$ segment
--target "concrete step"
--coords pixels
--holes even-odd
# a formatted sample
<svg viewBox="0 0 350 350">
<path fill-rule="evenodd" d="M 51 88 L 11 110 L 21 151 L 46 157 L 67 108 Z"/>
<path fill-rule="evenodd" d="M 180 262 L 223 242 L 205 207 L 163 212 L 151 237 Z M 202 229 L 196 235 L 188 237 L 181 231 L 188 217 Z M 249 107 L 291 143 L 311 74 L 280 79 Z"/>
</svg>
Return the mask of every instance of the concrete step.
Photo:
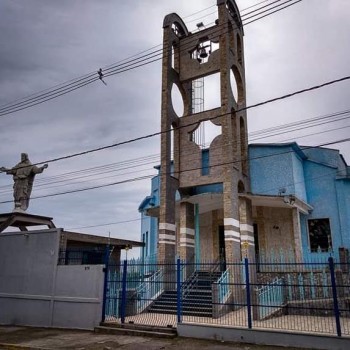
<svg viewBox="0 0 350 350">
<path fill-rule="evenodd" d="M 114 322 L 101 322 L 100 326 L 116 328 L 131 329 L 138 329 L 142 330 L 155 331 L 169 333 L 177 334 L 176 328 L 171 325 L 165 326 L 167 327 L 145 324 L 139 324 L 135 323 L 132 321 L 123 324 Z"/>
<path fill-rule="evenodd" d="M 209 317 L 212 317 L 212 312 L 210 311 L 191 310 L 190 310 L 183 310 L 181 315 L 188 316 Z M 155 308 L 153 309 L 149 309 L 148 312 L 151 313 L 170 314 L 177 314 L 177 310 L 171 310 L 159 309 Z"/>
<path fill-rule="evenodd" d="M 212 311 L 212 306 L 210 305 L 183 305 L 181 309 L 183 311 L 191 311 L 195 312 L 200 311 L 202 312 L 203 311 L 211 313 Z M 158 304 L 154 304 L 149 308 L 149 312 L 151 310 L 153 311 L 158 310 L 159 312 L 168 310 L 167 311 L 171 310 L 172 311 L 176 311 L 177 309 L 176 305 L 170 305 Z"/>
<path fill-rule="evenodd" d="M 150 327 L 146 325 L 145 326 L 141 325 L 134 325 L 127 324 L 123 325 L 117 326 L 112 325 L 95 327 L 94 331 L 97 333 L 107 334 L 122 335 L 146 336 L 151 337 L 174 339 L 177 335 L 176 329 L 171 328 L 168 329 L 164 327 Z"/>
</svg>

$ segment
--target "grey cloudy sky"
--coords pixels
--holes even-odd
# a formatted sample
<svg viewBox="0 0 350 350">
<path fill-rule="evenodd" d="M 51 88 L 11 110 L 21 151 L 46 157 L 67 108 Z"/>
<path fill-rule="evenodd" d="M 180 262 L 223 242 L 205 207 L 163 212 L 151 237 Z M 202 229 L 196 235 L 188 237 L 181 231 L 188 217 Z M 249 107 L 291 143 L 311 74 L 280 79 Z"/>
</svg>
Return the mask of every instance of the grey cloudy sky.
<svg viewBox="0 0 350 350">
<path fill-rule="evenodd" d="M 215 18 L 215 6 L 190 17 L 185 17 L 213 5 L 215 0 L 176 1 L 132 0 L 0 0 L 0 106 L 20 98 L 105 67 L 161 43 L 163 18 L 167 13 L 176 12 L 183 17 L 192 31 L 198 22 L 211 23 Z M 59 98 L 19 112 L 0 117 L 0 164 L 9 167 L 17 164 L 21 152 L 28 152 L 32 162 L 42 161 L 160 131 L 161 65 L 159 61 L 146 66 L 108 78 L 106 87 L 99 81 Z M 304 0 L 296 5 L 245 27 L 245 50 L 248 105 L 326 81 L 349 75 L 350 34 L 350 2 L 346 0 Z M 38 176 L 32 196 L 38 196 L 153 174 L 157 160 L 148 156 L 159 154 L 159 137 L 154 137 L 143 141 L 51 164 L 44 174 Z M 138 205 L 149 192 L 150 179 L 88 191 L 48 198 L 32 200 L 29 212 L 53 217 L 57 226 L 69 228 L 132 220 L 139 218 Z M 344 110 L 350 108 L 349 82 L 343 82 L 323 89 L 249 111 L 249 132 Z M 317 145 L 349 136 L 349 119 L 344 121 L 258 141 L 275 142 L 295 140 L 304 145 Z M 52 184 L 48 187 L 39 186 L 55 175 L 142 157 L 147 164 L 138 167 L 99 175 L 102 179 L 94 177 L 78 179 L 76 184 L 68 186 L 66 182 Z M 139 239 L 140 221 L 133 221 L 129 223 L 89 228 L 80 231 L 98 234 L 131 239 Z M 12 199 L 12 178 L 0 173 L 0 202 Z M 350 164 L 350 143 L 342 143 L 331 147 L 339 149 Z M 238 6 L 242 10 L 262 0 L 237 0 Z M 0 212 L 12 211 L 12 204 L 0 204 Z"/>
</svg>

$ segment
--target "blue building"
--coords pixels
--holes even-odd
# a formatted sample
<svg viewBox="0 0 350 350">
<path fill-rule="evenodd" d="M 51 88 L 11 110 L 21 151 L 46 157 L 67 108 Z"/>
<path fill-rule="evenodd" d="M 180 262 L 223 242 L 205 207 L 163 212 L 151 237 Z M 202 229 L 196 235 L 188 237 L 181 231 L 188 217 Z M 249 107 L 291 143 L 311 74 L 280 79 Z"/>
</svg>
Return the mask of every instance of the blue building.
<svg viewBox="0 0 350 350">
<path fill-rule="evenodd" d="M 240 200 L 244 197 L 251 201 L 255 251 L 261 258 L 267 255 L 281 258 L 281 255 L 294 261 L 313 261 L 328 257 L 331 253 L 335 258 L 339 258 L 339 251 L 348 251 L 350 247 L 350 168 L 338 150 L 318 147 L 303 147 L 294 142 L 279 144 L 249 144 L 250 192 L 240 194 Z M 223 188 L 221 184 L 201 186 L 199 193 L 192 195 L 195 207 L 195 253 L 196 259 L 216 261 L 224 247 L 222 205 Z M 159 207 L 159 175 L 152 178 L 151 194 L 143 200 L 139 208 L 142 217 L 141 238 L 145 245 L 141 255 L 147 261 L 156 259 L 157 253 Z M 181 201 L 178 196 L 176 208 L 176 226 L 178 232 L 179 212 L 178 207 Z M 181 242 L 177 237 L 176 241 L 177 253 Z M 180 236 L 177 231 L 176 237 Z"/>
</svg>

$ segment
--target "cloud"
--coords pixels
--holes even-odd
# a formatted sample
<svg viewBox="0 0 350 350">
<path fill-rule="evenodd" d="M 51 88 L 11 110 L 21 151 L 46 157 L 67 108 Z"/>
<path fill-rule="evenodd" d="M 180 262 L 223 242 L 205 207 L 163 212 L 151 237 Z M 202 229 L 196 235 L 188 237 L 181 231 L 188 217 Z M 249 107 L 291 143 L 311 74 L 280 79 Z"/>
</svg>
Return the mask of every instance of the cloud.
<svg viewBox="0 0 350 350">
<path fill-rule="evenodd" d="M 176 1 L 166 0 L 157 2 L 149 0 L 122 1 L 70 0 L 1 0 L 0 5 L 0 40 L 2 44 L 0 59 L 0 105 L 99 69 L 161 43 L 163 18 L 167 13 L 176 12 L 183 17 L 213 5 L 213 1 Z M 159 61 L 106 79 L 107 87 L 98 81 L 81 89 L 46 103 L 0 118 L 0 165 L 11 166 L 17 163 L 21 152 L 28 152 L 32 162 L 41 161 L 114 143 L 160 131 L 161 87 L 161 63 Z M 248 105 L 342 76 L 348 75 L 349 39 L 350 24 L 346 17 L 350 7 L 346 0 L 307 0 L 286 10 L 245 27 L 245 56 Z M 150 179 L 96 190 L 32 201 L 29 212 L 52 216 L 59 226 L 74 227 L 121 221 L 138 217 L 137 207 L 150 190 Z M 249 130 L 253 131 L 348 108 L 348 82 L 322 90 L 249 111 Z M 40 175 L 40 180 L 63 173 L 159 153 L 160 149 L 159 136 L 113 149 L 50 164 L 46 172 Z M 87 233 L 106 234 L 110 228 L 112 234 L 135 239 L 139 238 L 140 222 L 133 222 L 109 227 L 85 229 Z M 302 144 L 319 143 L 340 138 L 344 135 L 345 129 L 299 139 Z M 215 11 L 215 7 L 185 19 L 192 31 L 198 22 L 211 23 L 217 15 L 203 16 Z M 154 174 L 153 163 L 141 168 L 129 169 L 136 174 L 123 175 L 122 179 L 139 175 L 136 171 L 144 169 L 141 174 Z M 342 143 L 339 147 L 350 164 L 350 146 Z M 0 186 L 12 186 L 11 178 L 0 173 Z M 65 186 L 42 191 L 35 185 L 33 195 L 63 190 Z M 238 5 L 243 8 L 253 5 L 256 1 L 239 0 Z M 272 139 L 277 142 L 290 137 L 299 137 L 301 133 Z M 0 211 L 12 210 L 12 205 L 0 205 Z M 11 198 L 0 191 L 0 201 Z M 109 180 L 94 179 L 96 184 Z M 350 125 L 345 120 L 341 126 Z"/>
</svg>

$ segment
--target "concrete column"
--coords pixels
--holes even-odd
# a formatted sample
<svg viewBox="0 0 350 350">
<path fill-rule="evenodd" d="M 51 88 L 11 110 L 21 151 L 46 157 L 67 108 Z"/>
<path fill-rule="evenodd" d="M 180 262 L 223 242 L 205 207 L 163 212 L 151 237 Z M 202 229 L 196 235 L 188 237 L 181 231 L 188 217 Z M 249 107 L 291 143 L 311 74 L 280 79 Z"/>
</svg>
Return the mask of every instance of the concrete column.
<svg viewBox="0 0 350 350">
<path fill-rule="evenodd" d="M 223 195 L 224 201 L 223 205 L 224 209 L 224 224 L 225 246 L 225 253 L 227 262 L 239 262 L 241 259 L 241 248 L 240 225 L 239 219 L 238 200 L 238 196 L 236 186 L 232 188 L 231 184 L 224 184 L 224 191 Z"/>
<path fill-rule="evenodd" d="M 194 209 L 194 205 L 185 201 L 180 204 L 180 233 L 179 248 L 180 258 L 187 263 L 184 273 L 183 277 L 184 281 L 192 274 L 195 268 L 194 261 L 195 250 L 195 246 Z"/>
<path fill-rule="evenodd" d="M 225 244 L 226 266 L 229 270 L 231 282 L 232 283 L 230 287 L 231 291 L 231 296 L 233 303 L 242 304 L 244 301 L 244 288 L 240 285 L 242 282 L 242 268 L 239 264 L 241 260 L 241 247 L 240 228 L 238 204 L 238 197 L 237 186 L 228 186 L 224 184 L 224 191 L 223 195 L 224 199 L 224 226 Z"/>
<path fill-rule="evenodd" d="M 194 214 L 194 204 L 186 202 L 182 202 L 180 205 L 180 241 L 179 246 L 180 258 L 186 261 L 192 263 L 194 255 L 195 239 Z"/>
<path fill-rule="evenodd" d="M 255 250 L 254 235 L 254 231 L 252 219 L 252 209 L 251 200 L 247 198 L 239 198 L 239 208 L 240 228 L 242 249 L 242 253 L 243 257 L 247 257 L 250 262 L 255 262 Z"/>
<path fill-rule="evenodd" d="M 294 250 L 296 262 L 302 262 L 303 260 L 303 251 L 302 246 L 301 231 L 300 218 L 300 214 L 298 208 L 293 208 L 292 211 L 293 230 L 294 244 Z"/>
<path fill-rule="evenodd" d="M 254 232 L 252 216 L 252 207 L 251 200 L 247 198 L 241 197 L 239 200 L 240 228 L 241 236 L 242 250 L 242 254 L 244 258 L 248 258 L 249 263 L 256 263 L 255 251 Z M 256 295 L 257 272 L 256 265 L 249 264 L 249 277 L 251 289 L 251 299 L 253 319 L 256 320 L 258 319 L 257 294 Z"/>
<path fill-rule="evenodd" d="M 171 151 L 172 135 L 169 131 L 172 125 L 171 101 L 172 75 L 171 63 L 172 53 L 172 38 L 173 36 L 171 28 L 164 28 L 163 37 L 163 49 L 164 53 L 162 63 L 162 89 L 161 112 L 161 157 L 160 180 L 160 209 L 158 233 L 158 263 L 169 262 L 174 263 L 175 259 L 176 243 L 175 220 L 175 192 L 177 188 L 174 178 L 171 175 L 171 160 L 172 156 Z"/>
<path fill-rule="evenodd" d="M 164 223 L 159 223 L 158 248 L 158 263 L 162 263 L 167 262 L 173 263 L 175 260 L 176 232 L 176 228 L 174 223 L 166 223 L 162 222 Z"/>
<path fill-rule="evenodd" d="M 175 214 L 175 189 L 171 181 L 170 176 L 166 175 L 161 178 L 161 190 L 160 211 L 158 231 L 158 263 L 162 263 L 166 262 L 173 263 L 175 262 L 176 246 L 176 237 Z"/>
</svg>

